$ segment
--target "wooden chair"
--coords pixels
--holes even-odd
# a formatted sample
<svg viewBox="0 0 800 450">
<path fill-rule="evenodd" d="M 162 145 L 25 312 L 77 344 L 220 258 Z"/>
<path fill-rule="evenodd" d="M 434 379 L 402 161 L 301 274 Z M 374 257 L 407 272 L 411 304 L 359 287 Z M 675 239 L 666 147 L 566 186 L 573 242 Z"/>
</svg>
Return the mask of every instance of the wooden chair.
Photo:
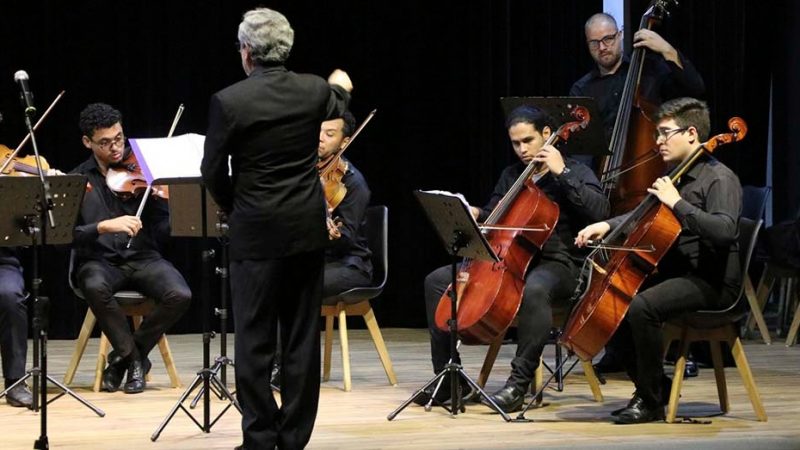
<svg viewBox="0 0 800 450">
<path fill-rule="evenodd" d="M 767 421 L 767 416 L 762 403 L 740 339 L 736 322 L 748 313 L 748 305 L 744 299 L 744 285 L 733 305 L 723 310 L 713 311 L 699 311 L 685 315 L 673 321 L 666 323 L 664 327 L 664 340 L 665 352 L 672 341 L 679 341 L 680 355 L 675 365 L 675 372 L 667 412 L 666 422 L 671 423 L 676 419 L 678 403 L 683 382 L 685 365 L 690 343 L 694 341 L 708 341 L 710 345 L 721 412 L 727 413 L 730 409 L 720 343 L 725 341 L 730 345 L 733 357 L 756 415 L 759 421 Z M 745 218 L 739 218 L 739 238 L 740 258 L 743 274 L 747 271 L 762 221 L 755 221 Z"/>
<path fill-rule="evenodd" d="M 127 316 L 132 316 L 135 329 L 141 324 L 143 317 L 148 315 L 155 308 L 155 301 L 136 291 L 125 290 L 114 293 L 114 297 Z M 71 384 L 73 380 L 79 364 L 96 323 L 96 317 L 89 307 L 82 326 L 63 381 L 65 385 Z M 179 377 L 166 336 L 162 335 L 159 341 L 158 346 L 163 359 L 173 388 L 181 388 L 182 384 Z M 95 375 L 93 385 L 93 392 L 99 392 L 102 381 L 102 374 L 107 362 L 107 356 L 110 349 L 110 344 L 105 334 L 101 332 L 100 344 L 95 369 Z M 85 300 L 83 293 L 74 284 L 72 278 L 75 257 L 74 250 L 70 256 L 69 273 L 69 284 L 76 296 Z M 150 381 L 149 373 L 145 380 Z"/>
<path fill-rule="evenodd" d="M 495 341 L 491 343 L 488 350 L 478 377 L 477 384 L 483 388 L 487 382 L 503 341 L 505 335 L 500 335 Z M 580 361 L 587 381 L 593 396 L 596 403 L 605 401 L 600 388 L 600 383 L 595 372 L 591 361 Z M 540 363 L 534 375 L 534 381 L 531 387 L 531 392 L 534 393 L 540 391 L 543 381 L 543 373 L 544 363 L 540 357 Z M 568 311 L 554 309 L 553 323 L 563 323 L 564 316 Z M 511 326 L 517 326 L 517 319 L 515 318 Z M 560 351 L 557 351 L 557 358 L 560 358 Z M 558 342 L 553 342 L 554 345 L 558 346 Z M 537 401 L 541 401 L 540 397 Z"/>
<path fill-rule="evenodd" d="M 323 372 L 323 381 L 329 381 L 330 373 L 334 320 L 338 318 L 339 334 L 342 356 L 344 391 L 351 391 L 350 356 L 346 320 L 347 316 L 362 316 L 365 321 L 391 386 L 397 386 L 397 381 L 387 349 L 369 301 L 382 293 L 388 274 L 388 209 L 384 206 L 372 206 L 366 210 L 366 230 L 369 246 L 372 251 L 373 279 L 376 283 L 372 286 L 356 287 L 335 296 L 324 299 L 321 314 L 325 319 L 325 334 Z"/>
</svg>

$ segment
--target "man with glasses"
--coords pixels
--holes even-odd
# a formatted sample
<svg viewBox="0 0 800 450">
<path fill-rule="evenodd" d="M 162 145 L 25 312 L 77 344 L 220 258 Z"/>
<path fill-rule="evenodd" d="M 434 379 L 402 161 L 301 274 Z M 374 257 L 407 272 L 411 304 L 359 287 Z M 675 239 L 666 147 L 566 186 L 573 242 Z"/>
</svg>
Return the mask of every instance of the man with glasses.
<svg viewBox="0 0 800 450">
<path fill-rule="evenodd" d="M 648 190 L 670 209 L 682 228 L 681 234 L 658 265 L 658 272 L 652 275 L 631 302 L 626 317 L 615 336 L 629 376 L 637 389 L 627 407 L 613 412 L 618 423 L 627 424 L 664 420 L 664 406 L 669 400 L 671 381 L 663 372 L 663 343 L 662 326 L 665 321 L 693 311 L 724 309 L 735 301 L 740 290 L 741 278 L 737 239 L 738 221 L 742 208 L 742 191 L 737 176 L 728 168 L 710 155 L 703 155 L 674 185 L 669 177 L 658 178 Z M 656 114 L 658 149 L 667 166 L 673 167 L 688 159 L 709 135 L 709 110 L 704 102 L 691 98 L 680 98 L 664 102 Z M 627 214 L 590 225 L 577 234 L 575 244 L 581 248 L 591 240 L 600 239 L 627 219 Z"/>
<path fill-rule="evenodd" d="M 113 349 L 108 356 L 108 367 L 103 371 L 102 389 L 111 392 L 118 390 L 126 373 L 124 393 L 139 393 L 145 389 L 145 375 L 151 366 L 147 356 L 165 331 L 177 321 L 190 305 L 191 292 L 184 279 L 174 266 L 162 257 L 162 245 L 169 236 L 169 212 L 166 200 L 156 197 L 149 199 L 139 219 L 136 214 L 141 198 L 112 191 L 106 183 L 106 175 L 109 169 L 119 165 L 131 151 L 125 144 L 121 113 L 107 104 L 96 103 L 88 105 L 81 113 L 79 121 L 83 145 L 93 153 L 87 160 L 71 172 L 87 175 L 89 185 L 82 204 L 79 220 L 74 231 L 74 249 L 76 253 L 75 280 Z M 114 297 L 114 293 L 123 289 L 132 289 L 155 301 L 156 307 L 143 321 L 136 331 L 131 331 L 125 314 Z M 128 247 L 131 236 L 136 237 Z"/>
<path fill-rule="evenodd" d="M 605 13 L 598 13 L 591 16 L 585 23 L 585 33 L 589 52 L 596 65 L 594 69 L 575 82 L 570 90 L 570 96 L 584 96 L 593 97 L 598 103 L 608 142 L 613 130 L 629 67 L 629 58 L 623 55 L 622 47 L 623 33 L 617 26 L 616 20 L 610 15 Z M 705 89 L 702 78 L 688 59 L 653 30 L 642 29 L 635 32 L 633 48 L 647 48 L 640 86 L 640 96 L 655 106 L 666 100 L 683 96 L 700 97 Z"/>
</svg>

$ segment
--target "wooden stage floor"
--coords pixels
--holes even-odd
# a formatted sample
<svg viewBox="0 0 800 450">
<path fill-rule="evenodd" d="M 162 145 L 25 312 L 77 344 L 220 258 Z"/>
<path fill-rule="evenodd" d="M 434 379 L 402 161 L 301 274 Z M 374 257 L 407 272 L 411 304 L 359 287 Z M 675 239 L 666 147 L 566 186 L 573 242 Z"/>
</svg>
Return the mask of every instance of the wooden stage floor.
<svg viewBox="0 0 800 450">
<path fill-rule="evenodd" d="M 385 418 L 431 376 L 426 330 L 384 329 L 384 334 L 400 385 L 395 388 L 389 385 L 366 330 L 351 330 L 352 392 L 342 391 L 341 364 L 337 341 L 334 352 L 331 380 L 322 384 L 320 409 L 310 448 L 372 449 L 385 448 L 639 448 L 800 449 L 800 346 L 787 348 L 779 344 L 768 346 L 756 340 L 744 345 L 770 421 L 757 422 L 735 368 L 726 369 L 732 408 L 729 415 L 711 418 L 712 424 L 651 424 L 627 426 L 612 425 L 608 412 L 627 403 L 633 387 L 625 378 L 610 378 L 602 388 L 606 401 L 602 404 L 593 402 L 588 386 L 580 373 L 568 376 L 564 392 L 549 391 L 544 397 L 549 406 L 528 412 L 533 423 L 504 423 L 498 415 L 482 405 L 469 405 L 466 413 L 453 419 L 441 407 L 429 412 L 412 404 L 391 423 Z M 77 393 L 107 412 L 102 419 L 70 397 L 62 397 L 48 407 L 48 437 L 52 449 L 230 449 L 240 443 L 240 414 L 231 408 L 207 434 L 201 432 L 180 410 L 155 443 L 149 439 L 184 389 L 172 389 L 158 353 L 153 353 L 153 379 L 144 394 L 93 393 L 91 387 L 98 340 L 92 338 L 73 385 Z M 0 402 L 0 449 L 29 449 L 40 434 L 40 415 L 31 411 L 7 406 Z M 713 370 L 701 369 L 699 377 L 685 381 L 679 415 L 709 415 L 717 411 Z M 189 384 L 202 363 L 202 341 L 199 335 L 170 336 L 171 347 L 184 385 Z M 50 341 L 49 346 L 49 373 L 60 382 L 73 348 L 74 341 Z M 508 373 L 514 345 L 503 346 L 488 386 L 489 392 L 501 387 Z M 467 372 L 476 378 L 487 346 L 465 347 L 462 353 Z M 219 342 L 212 341 L 212 355 L 219 354 Z M 211 411 L 220 411 L 222 403 L 214 400 Z M 193 411 L 202 422 L 202 405 Z M 233 355 L 231 338 L 228 354 Z"/>
</svg>

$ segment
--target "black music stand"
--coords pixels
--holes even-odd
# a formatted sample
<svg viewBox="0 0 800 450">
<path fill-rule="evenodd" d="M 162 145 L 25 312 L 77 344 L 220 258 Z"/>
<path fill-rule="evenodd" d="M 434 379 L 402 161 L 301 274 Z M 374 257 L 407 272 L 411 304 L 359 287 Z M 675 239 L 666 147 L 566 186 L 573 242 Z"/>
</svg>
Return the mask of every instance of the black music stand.
<svg viewBox="0 0 800 450">
<path fill-rule="evenodd" d="M 213 203 L 202 182 L 202 178 L 198 176 L 155 179 L 152 184 L 170 184 L 170 217 L 173 236 L 202 237 L 204 243 L 208 242 L 208 236 L 219 236 L 222 249 L 222 265 L 215 270 L 221 277 L 220 308 L 214 310 L 221 320 L 221 356 L 215 358 L 214 367 L 210 366 L 210 341 L 216 335 L 210 329 L 207 312 L 210 308 L 210 276 L 211 262 L 215 254 L 213 249 L 202 251 L 202 266 L 203 280 L 201 292 L 203 317 L 203 367 L 175 404 L 156 430 L 151 436 L 151 441 L 155 441 L 180 408 L 203 432 L 208 433 L 232 405 L 241 413 L 241 408 L 233 393 L 226 386 L 226 366 L 233 366 L 233 361 L 226 356 L 227 296 L 228 284 L 227 237 L 227 222 L 216 219 L 218 207 Z M 190 403 L 190 408 L 194 408 L 201 397 L 203 398 L 203 423 L 199 422 L 183 404 L 199 386 L 197 397 Z M 212 421 L 210 415 L 210 396 L 212 392 L 221 400 L 228 401 L 222 410 Z M 222 380 L 217 376 L 221 373 Z"/>
<path fill-rule="evenodd" d="M 471 388 L 508 422 L 512 420 L 486 393 L 483 389 L 468 376 L 461 365 L 455 362 L 458 342 L 457 311 L 457 277 L 459 257 L 499 262 L 500 260 L 481 233 L 466 204 L 461 198 L 449 193 L 421 191 L 417 190 L 414 194 L 437 232 L 451 258 L 452 282 L 450 291 L 451 309 L 451 317 L 448 322 L 450 335 L 450 361 L 440 373 L 426 383 L 386 418 L 391 421 L 419 395 L 448 375 L 451 377 L 451 405 L 449 409 L 443 404 L 438 404 L 453 416 L 465 411 L 465 405 L 461 397 L 460 376 L 464 379 Z"/>
<path fill-rule="evenodd" d="M 582 106 L 588 109 L 591 120 L 586 129 L 578 133 L 571 134 L 569 140 L 558 144 L 559 148 L 571 155 L 589 155 L 595 157 L 610 156 L 601 116 L 598 109 L 596 101 L 590 97 L 506 97 L 499 99 L 506 117 L 517 107 L 527 105 L 536 107 L 549 115 L 557 122 L 555 126 L 577 120 L 569 114 L 574 106 Z"/>
<path fill-rule="evenodd" d="M 0 198 L 5 199 L 0 204 L 0 246 L 9 247 L 32 246 L 31 294 L 33 301 L 33 367 L 19 380 L 0 393 L 0 399 L 9 391 L 29 378 L 33 378 L 33 410 L 38 411 L 41 405 L 41 435 L 33 448 L 49 448 L 47 433 L 47 405 L 66 394 L 74 398 L 102 418 L 106 414 L 60 382 L 47 374 L 47 343 L 49 298 L 38 295 L 42 280 L 39 276 L 39 249 L 43 245 L 71 244 L 73 231 L 86 187 L 86 177 L 80 174 L 46 177 L 52 202 L 50 227 L 45 219 L 49 208 L 43 207 L 42 182 L 38 177 L 0 177 Z M 57 386 L 62 392 L 48 401 L 47 396 L 47 381 Z"/>
</svg>

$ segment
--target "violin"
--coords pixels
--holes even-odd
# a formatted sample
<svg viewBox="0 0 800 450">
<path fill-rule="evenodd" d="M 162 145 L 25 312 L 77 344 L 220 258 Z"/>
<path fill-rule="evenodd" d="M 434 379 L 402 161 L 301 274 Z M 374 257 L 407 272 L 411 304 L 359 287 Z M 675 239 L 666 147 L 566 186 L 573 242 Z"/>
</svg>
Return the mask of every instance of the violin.
<svg viewBox="0 0 800 450">
<path fill-rule="evenodd" d="M 343 224 L 341 219 L 332 217 L 332 213 L 339 205 L 343 200 L 347 192 L 347 189 L 342 180 L 349 167 L 347 161 L 341 157 L 344 152 L 352 143 L 363 129 L 376 113 L 378 109 L 374 109 L 370 113 L 355 131 L 350 139 L 337 151 L 317 163 L 317 167 L 323 187 L 324 195 L 326 200 L 327 212 L 326 223 L 329 233 L 329 237 L 332 241 L 341 237 L 339 229 Z"/>
<path fill-rule="evenodd" d="M 0 174 L 4 175 L 19 176 L 38 175 L 37 160 L 35 156 L 32 155 L 21 158 L 16 156 L 22 148 L 31 138 L 30 131 L 13 151 L 4 145 L 0 144 Z M 54 107 L 64 95 L 65 91 L 61 91 L 33 127 L 33 131 L 37 130 Z M 43 173 L 51 169 L 45 158 L 40 156 L 38 160 Z"/>
<path fill-rule="evenodd" d="M 133 151 L 127 148 L 127 152 L 123 160 L 109 167 L 106 174 L 106 183 L 111 191 L 123 199 L 127 199 L 139 196 L 148 189 L 148 184 L 143 174 Z M 168 200 L 168 186 L 152 187 L 152 194 Z"/>
<path fill-rule="evenodd" d="M 471 260 L 462 265 L 456 284 L 458 302 L 457 321 L 459 335 L 465 344 L 491 343 L 510 326 L 520 307 L 525 284 L 525 276 L 531 260 L 553 233 L 559 217 L 559 205 L 548 198 L 535 182 L 548 171 L 539 162 L 531 161 L 509 190 L 498 203 L 483 225 L 482 228 L 491 247 L 500 258 L 499 262 Z M 566 141 L 572 133 L 586 128 L 590 120 L 588 109 L 576 105 L 570 113 L 578 120 L 563 124 L 544 144 L 551 145 L 560 139 Z M 448 330 L 451 311 L 450 285 L 441 297 L 435 315 L 435 325 L 442 330 Z"/>
<path fill-rule="evenodd" d="M 0 159 L 3 169 L 0 174 L 10 176 L 38 176 L 38 170 L 35 156 L 31 155 L 24 157 L 11 156 L 16 152 L 4 145 L 0 144 Z M 39 156 L 39 163 L 43 172 L 46 173 L 51 167 L 44 157 Z M 11 160 L 9 163 L 9 157 Z"/>
<path fill-rule="evenodd" d="M 583 296 L 573 309 L 559 342 L 582 360 L 589 361 L 600 352 L 620 325 L 626 314 L 632 300 L 648 276 L 656 271 L 658 264 L 680 235 L 682 228 L 672 211 L 653 194 L 649 195 L 630 213 L 629 217 L 608 234 L 587 258 L 592 269 L 587 288 Z M 741 140 L 746 135 L 747 125 L 741 118 L 736 117 L 729 119 L 728 126 L 732 132 L 720 134 L 703 143 L 685 160 L 673 169 L 669 175 L 673 183 L 689 170 L 699 157 L 706 153 L 711 153 L 719 146 Z M 615 245 L 624 232 L 630 229 L 622 245 Z"/>
</svg>

